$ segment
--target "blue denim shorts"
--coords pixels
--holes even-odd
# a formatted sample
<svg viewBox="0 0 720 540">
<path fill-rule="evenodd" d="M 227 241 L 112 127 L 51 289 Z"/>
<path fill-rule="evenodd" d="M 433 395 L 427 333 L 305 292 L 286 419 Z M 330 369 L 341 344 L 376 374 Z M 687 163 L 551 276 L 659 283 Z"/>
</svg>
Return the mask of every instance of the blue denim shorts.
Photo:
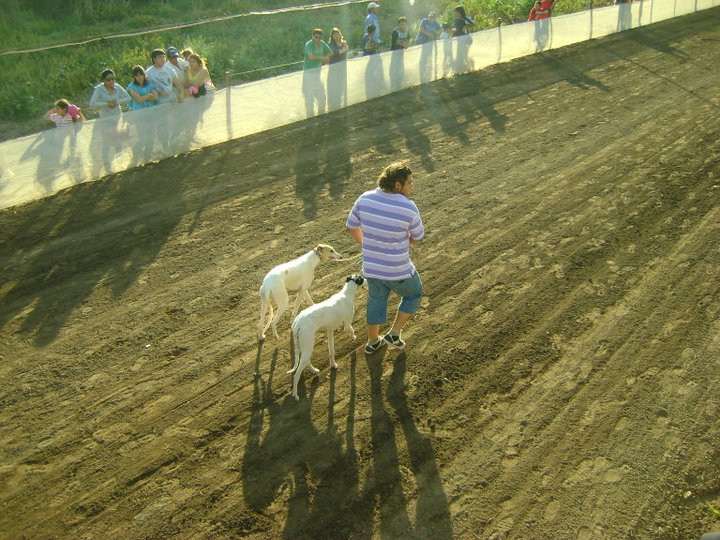
<svg viewBox="0 0 720 540">
<path fill-rule="evenodd" d="M 369 325 L 383 324 L 387 322 L 387 308 L 390 292 L 393 292 L 402 298 L 398 310 L 405 313 L 413 314 L 417 312 L 423 292 L 423 285 L 419 275 L 416 271 L 411 277 L 398 281 L 391 281 L 373 278 L 366 278 L 368 289 L 368 297 L 366 319 Z"/>
</svg>

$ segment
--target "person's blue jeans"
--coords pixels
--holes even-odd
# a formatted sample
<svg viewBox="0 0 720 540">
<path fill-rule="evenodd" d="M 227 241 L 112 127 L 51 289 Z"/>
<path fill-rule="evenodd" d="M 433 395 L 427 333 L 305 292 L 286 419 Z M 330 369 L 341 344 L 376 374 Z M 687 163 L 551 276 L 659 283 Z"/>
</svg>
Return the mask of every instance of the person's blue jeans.
<svg viewBox="0 0 720 540">
<path fill-rule="evenodd" d="M 417 312 L 423 292 L 423 285 L 419 275 L 416 271 L 411 277 L 398 281 L 392 281 L 373 278 L 366 278 L 368 289 L 368 297 L 366 319 L 368 325 L 379 325 L 387 322 L 387 307 L 390 293 L 393 292 L 402 298 L 398 309 L 402 312 L 412 314 Z"/>
</svg>

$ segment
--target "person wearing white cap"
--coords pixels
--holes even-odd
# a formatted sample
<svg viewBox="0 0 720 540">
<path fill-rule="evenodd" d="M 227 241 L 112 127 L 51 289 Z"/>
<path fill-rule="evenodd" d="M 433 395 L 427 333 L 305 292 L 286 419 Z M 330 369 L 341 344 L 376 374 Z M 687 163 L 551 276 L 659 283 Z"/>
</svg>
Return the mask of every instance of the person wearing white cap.
<svg viewBox="0 0 720 540">
<path fill-rule="evenodd" d="M 375 39 L 377 42 L 381 42 L 380 33 L 380 29 L 378 15 L 379 4 L 375 2 L 371 2 L 368 4 L 367 13 L 364 26 L 364 30 L 367 31 L 368 26 L 372 25 L 375 26 Z"/>
</svg>

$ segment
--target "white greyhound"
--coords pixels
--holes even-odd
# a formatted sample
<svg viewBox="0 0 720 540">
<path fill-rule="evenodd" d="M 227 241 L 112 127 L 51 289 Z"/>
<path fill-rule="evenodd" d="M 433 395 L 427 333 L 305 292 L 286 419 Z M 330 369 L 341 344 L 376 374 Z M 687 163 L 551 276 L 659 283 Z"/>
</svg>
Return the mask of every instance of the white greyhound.
<svg viewBox="0 0 720 540">
<path fill-rule="evenodd" d="M 265 333 L 268 327 L 272 327 L 273 334 L 277 340 L 279 337 L 276 326 L 278 321 L 289 305 L 288 291 L 298 291 L 292 315 L 293 319 L 299 310 L 301 299 L 305 298 L 310 304 L 314 303 L 308 292 L 314 277 L 314 270 L 318 263 L 330 259 L 340 260 L 342 256 L 330 245 L 318 244 L 314 249 L 303 255 L 288 262 L 276 266 L 267 273 L 260 288 L 261 303 L 260 308 L 260 319 L 258 329 L 258 336 L 261 341 L 265 339 Z M 271 300 L 277 304 L 278 311 L 274 314 Z M 269 321 L 265 325 L 265 316 L 269 309 Z"/>
<path fill-rule="evenodd" d="M 310 362 L 314 346 L 316 331 L 326 329 L 328 338 L 329 361 L 331 368 L 336 369 L 334 342 L 334 330 L 342 325 L 352 336 L 352 340 L 357 339 L 352 324 L 354 313 L 354 299 L 357 291 L 364 281 L 363 275 L 354 274 L 346 279 L 346 283 L 340 291 L 324 301 L 313 305 L 302 311 L 294 320 L 291 326 L 294 346 L 294 367 L 286 373 L 294 373 L 292 396 L 298 401 L 297 387 L 300 377 L 306 366 L 316 375 L 319 371 Z"/>
</svg>

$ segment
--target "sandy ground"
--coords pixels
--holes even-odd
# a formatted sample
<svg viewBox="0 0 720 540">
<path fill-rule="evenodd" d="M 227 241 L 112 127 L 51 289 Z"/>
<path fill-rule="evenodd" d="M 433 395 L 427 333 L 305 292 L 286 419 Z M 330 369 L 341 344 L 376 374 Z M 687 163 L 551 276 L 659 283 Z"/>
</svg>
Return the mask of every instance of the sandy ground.
<svg viewBox="0 0 720 540">
<path fill-rule="evenodd" d="M 7 538 L 296 538 L 691 539 L 720 525 L 708 504 L 720 507 L 720 96 L 720 10 L 715 10 L 407 91 L 335 114 L 144 167 L 0 213 L 0 536 Z M 407 350 L 363 355 L 365 290 L 360 292 L 356 312 L 357 341 L 337 333 L 338 371 L 328 369 L 324 336 L 315 345 L 317 376 L 304 375 L 298 403 L 290 397 L 289 314 L 280 323 L 281 339 L 257 343 L 258 288 L 266 270 L 325 241 L 349 256 L 359 252 L 343 229 L 353 199 L 371 186 L 381 166 L 402 157 L 415 169 L 415 192 L 429 235 L 412 253 L 426 286 L 422 309 L 406 329 Z M 313 295 L 322 299 L 340 288 L 353 263 L 325 263 L 317 268 Z"/>
</svg>

